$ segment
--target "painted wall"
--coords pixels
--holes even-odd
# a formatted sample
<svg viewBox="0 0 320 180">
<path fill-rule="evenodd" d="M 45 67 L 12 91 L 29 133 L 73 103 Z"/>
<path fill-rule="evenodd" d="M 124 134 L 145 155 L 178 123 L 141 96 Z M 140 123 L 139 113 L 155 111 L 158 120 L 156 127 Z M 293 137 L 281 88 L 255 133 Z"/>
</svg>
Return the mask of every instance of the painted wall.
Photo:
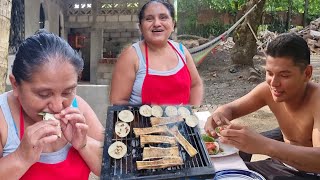
<svg viewBox="0 0 320 180">
<path fill-rule="evenodd" d="M 59 35 L 59 15 L 63 15 L 63 10 L 60 6 L 59 0 L 28 0 L 26 1 L 25 2 L 25 38 L 26 38 L 34 34 L 40 27 L 39 22 L 40 18 L 40 4 L 42 3 L 44 9 L 45 19 L 45 27 L 48 31 L 56 34 Z M 64 34 L 61 36 L 65 38 L 65 35 Z M 62 17 L 63 21 L 64 17 Z"/>
</svg>

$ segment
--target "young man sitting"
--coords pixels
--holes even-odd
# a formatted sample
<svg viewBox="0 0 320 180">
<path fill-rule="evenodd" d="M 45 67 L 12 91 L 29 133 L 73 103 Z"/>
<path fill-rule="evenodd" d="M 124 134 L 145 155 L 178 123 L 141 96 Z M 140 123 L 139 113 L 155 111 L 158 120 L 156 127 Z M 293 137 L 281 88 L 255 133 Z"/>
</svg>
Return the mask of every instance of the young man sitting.
<svg viewBox="0 0 320 180">
<path fill-rule="evenodd" d="M 218 108 L 207 120 L 205 127 L 206 133 L 216 136 L 214 131 L 215 127 L 226 125 L 226 128 L 220 132 L 221 136 L 221 142 L 232 145 L 244 152 L 252 154 L 263 154 L 272 157 L 266 160 L 246 163 L 249 169 L 259 172 L 268 179 L 286 179 L 290 178 L 299 179 L 320 179 L 320 175 L 315 173 L 320 173 L 320 85 L 310 81 L 312 74 L 312 67 L 310 64 L 310 51 L 304 39 L 294 34 L 282 34 L 268 44 L 267 50 L 266 67 L 266 81 L 258 85 L 250 92 L 246 95 L 232 102 Z M 269 107 L 276 117 L 283 136 L 283 142 L 268 138 L 251 130 L 247 127 L 230 123 L 231 120 L 246 115 L 259 109 L 266 105 Z"/>
</svg>

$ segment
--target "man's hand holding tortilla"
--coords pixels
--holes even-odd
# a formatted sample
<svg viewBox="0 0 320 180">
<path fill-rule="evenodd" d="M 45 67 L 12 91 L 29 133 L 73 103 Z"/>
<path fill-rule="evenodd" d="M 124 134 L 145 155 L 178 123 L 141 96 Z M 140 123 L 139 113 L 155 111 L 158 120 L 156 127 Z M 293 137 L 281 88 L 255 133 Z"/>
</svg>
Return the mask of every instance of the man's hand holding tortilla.
<svg viewBox="0 0 320 180">
<path fill-rule="evenodd" d="M 235 147 L 244 152 L 254 154 L 252 153 L 259 154 L 264 154 L 266 153 L 267 145 L 270 144 L 268 141 L 273 140 L 267 138 L 256 132 L 245 126 L 243 126 L 235 124 L 230 124 L 220 131 L 220 142 L 222 143 L 231 145 Z"/>
<path fill-rule="evenodd" d="M 205 124 L 205 130 L 208 135 L 215 137 L 218 135 L 216 131 L 214 130 L 218 127 L 222 127 L 230 124 L 230 122 L 223 114 L 219 112 L 215 112 L 209 117 L 208 118 Z"/>
</svg>

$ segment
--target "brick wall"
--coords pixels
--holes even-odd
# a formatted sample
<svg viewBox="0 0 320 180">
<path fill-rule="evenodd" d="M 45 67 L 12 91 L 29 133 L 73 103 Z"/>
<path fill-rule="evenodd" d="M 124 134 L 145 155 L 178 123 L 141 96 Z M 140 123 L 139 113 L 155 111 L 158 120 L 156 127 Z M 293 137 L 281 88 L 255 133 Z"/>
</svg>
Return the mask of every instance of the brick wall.
<svg viewBox="0 0 320 180">
<path fill-rule="evenodd" d="M 103 36 L 104 42 L 103 49 L 104 57 L 107 58 L 114 58 L 119 56 L 123 49 L 129 46 L 135 42 L 139 41 L 140 35 L 139 29 L 105 29 L 104 32 Z"/>
</svg>

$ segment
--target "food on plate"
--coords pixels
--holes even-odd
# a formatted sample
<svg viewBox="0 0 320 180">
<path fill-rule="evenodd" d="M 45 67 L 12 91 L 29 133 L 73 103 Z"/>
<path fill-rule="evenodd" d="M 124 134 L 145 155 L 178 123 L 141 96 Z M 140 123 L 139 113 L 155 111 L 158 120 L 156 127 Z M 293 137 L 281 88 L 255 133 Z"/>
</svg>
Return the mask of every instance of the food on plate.
<svg viewBox="0 0 320 180">
<path fill-rule="evenodd" d="M 161 144 L 159 143 L 169 144 L 174 146 L 177 145 L 176 139 L 173 137 L 169 136 L 153 135 L 140 135 L 140 143 L 141 147 L 144 147 L 146 143 L 147 144 Z"/>
<path fill-rule="evenodd" d="M 221 152 L 223 152 L 223 151 L 218 142 L 216 142 L 214 138 L 208 135 L 204 134 L 203 136 L 202 134 L 202 138 L 205 143 L 206 148 L 210 156 L 211 155 L 215 155 Z"/>
<path fill-rule="evenodd" d="M 37 114 L 44 117 L 42 117 L 42 119 L 47 121 L 48 120 L 59 120 L 57 119 L 53 116 L 55 115 L 47 112 L 41 112 Z M 61 130 L 60 131 L 57 136 L 60 138 L 61 138 L 62 134 L 61 135 Z M 60 124 L 58 124 L 59 129 L 61 129 L 60 127 Z"/>
<path fill-rule="evenodd" d="M 185 120 L 186 124 L 190 127 L 196 127 L 198 125 L 199 121 L 198 117 L 194 115 L 190 115 L 186 117 Z"/>
<path fill-rule="evenodd" d="M 185 107 L 182 106 L 178 108 L 178 114 L 182 116 L 184 118 L 185 118 L 191 114 L 191 112 Z"/>
<path fill-rule="evenodd" d="M 118 115 L 119 119 L 124 122 L 132 122 L 134 120 L 134 116 L 132 112 L 128 110 L 122 110 Z"/>
<path fill-rule="evenodd" d="M 125 122 L 118 122 L 117 124 L 116 122 L 115 129 L 115 133 L 120 137 L 125 137 L 129 134 L 130 130 L 130 126 Z"/>
<path fill-rule="evenodd" d="M 139 112 L 142 116 L 147 117 L 151 117 L 152 113 L 152 108 L 148 105 L 143 105 L 139 108 Z"/>
<path fill-rule="evenodd" d="M 179 157 L 179 150 L 177 146 L 173 147 L 166 148 L 158 147 L 144 147 L 143 152 L 143 160 L 156 159 L 164 158 L 169 157 Z"/>
<path fill-rule="evenodd" d="M 136 137 L 139 137 L 140 135 L 155 134 L 164 134 L 168 132 L 168 130 L 167 126 L 153 126 L 155 127 L 139 128 L 133 128 L 133 130 L 135 134 Z"/>
<path fill-rule="evenodd" d="M 109 146 L 108 151 L 108 153 L 112 158 L 117 159 L 121 159 L 127 152 L 127 147 L 123 142 L 117 141 L 115 142 Z"/>
<path fill-rule="evenodd" d="M 173 126 L 169 131 L 176 139 L 187 152 L 191 157 L 195 156 L 198 152 L 197 151 L 181 134 L 178 129 L 177 126 Z"/>
<path fill-rule="evenodd" d="M 180 157 L 167 157 L 159 160 L 149 161 L 136 161 L 137 166 L 137 170 L 146 169 L 152 169 L 165 168 L 179 165 L 183 165 L 183 159 Z"/>
<path fill-rule="evenodd" d="M 215 130 L 216 134 L 219 136 L 221 136 L 220 132 L 226 128 L 223 126 L 218 126 L 220 127 L 216 127 Z"/>
<path fill-rule="evenodd" d="M 206 142 L 215 142 L 215 139 L 212 137 L 206 134 L 203 134 L 202 137 L 203 141 Z"/>
<path fill-rule="evenodd" d="M 156 126 L 168 124 L 179 122 L 182 122 L 183 120 L 182 116 L 176 115 L 177 116 L 165 117 L 152 117 L 150 118 L 150 122 L 152 126 Z"/>
<path fill-rule="evenodd" d="M 163 110 L 161 106 L 155 105 L 153 106 L 152 107 L 152 116 L 158 117 L 162 117 L 163 115 Z"/>
<path fill-rule="evenodd" d="M 167 106 L 165 109 L 165 111 L 166 115 L 170 117 L 170 116 L 174 116 L 178 115 L 178 111 L 176 107 L 174 106 Z"/>
<path fill-rule="evenodd" d="M 223 152 L 221 148 L 220 147 L 219 143 L 217 142 L 205 142 L 206 148 L 210 156 L 211 155 L 215 155 L 221 152 Z"/>
</svg>

